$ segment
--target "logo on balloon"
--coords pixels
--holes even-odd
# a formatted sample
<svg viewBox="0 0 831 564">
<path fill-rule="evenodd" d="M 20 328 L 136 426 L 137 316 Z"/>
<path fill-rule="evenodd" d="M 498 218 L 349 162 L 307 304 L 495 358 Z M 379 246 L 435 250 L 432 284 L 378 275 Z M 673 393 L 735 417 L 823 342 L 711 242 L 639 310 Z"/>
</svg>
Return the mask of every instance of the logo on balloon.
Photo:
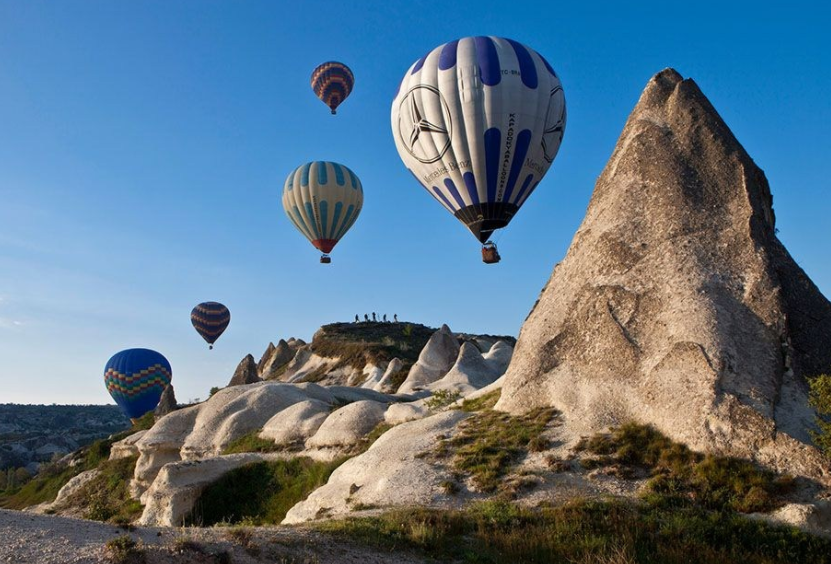
<svg viewBox="0 0 831 564">
<path fill-rule="evenodd" d="M 548 104 L 545 121 L 545 127 L 541 141 L 545 159 L 550 163 L 553 161 L 556 156 L 564 134 L 565 122 L 565 105 L 563 99 L 563 90 L 561 86 L 557 86 L 551 91 Z"/>
<path fill-rule="evenodd" d="M 398 132 L 402 144 L 411 155 L 422 163 L 432 163 L 440 159 L 450 147 L 452 135 L 451 119 L 449 109 L 439 90 L 434 87 L 426 85 L 420 85 L 411 89 L 402 100 L 399 109 Z"/>
</svg>

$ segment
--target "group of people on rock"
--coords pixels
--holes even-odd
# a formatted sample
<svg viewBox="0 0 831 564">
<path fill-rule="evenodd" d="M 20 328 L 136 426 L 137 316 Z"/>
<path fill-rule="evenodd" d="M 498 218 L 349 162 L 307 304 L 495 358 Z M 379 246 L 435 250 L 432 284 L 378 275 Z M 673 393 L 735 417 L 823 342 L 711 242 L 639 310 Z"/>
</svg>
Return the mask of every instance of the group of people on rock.
<svg viewBox="0 0 831 564">
<path fill-rule="evenodd" d="M 387 319 L 387 314 L 383 314 L 381 319 L 379 320 L 375 312 L 370 313 L 372 317 L 371 322 L 381 322 L 385 323 L 389 322 L 388 317 Z M 369 314 L 364 314 L 364 322 L 370 322 Z M 397 314 L 393 314 L 393 322 L 398 323 L 398 319 Z M 356 314 L 354 323 L 359 323 L 360 319 L 358 314 Z"/>
</svg>

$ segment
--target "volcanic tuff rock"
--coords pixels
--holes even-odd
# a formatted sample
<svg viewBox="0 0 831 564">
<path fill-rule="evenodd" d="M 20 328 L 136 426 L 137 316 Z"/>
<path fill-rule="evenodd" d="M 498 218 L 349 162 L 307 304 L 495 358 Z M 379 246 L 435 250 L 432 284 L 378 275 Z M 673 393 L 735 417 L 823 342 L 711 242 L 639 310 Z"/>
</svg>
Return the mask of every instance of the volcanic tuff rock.
<svg viewBox="0 0 831 564">
<path fill-rule="evenodd" d="M 174 389 L 172 384 L 168 384 L 165 388 L 160 398 L 159 402 L 154 411 L 154 415 L 156 418 L 160 418 L 176 410 L 178 406 Z"/>
<path fill-rule="evenodd" d="M 255 383 L 261 381 L 258 375 L 257 366 L 252 355 L 249 354 L 245 357 L 244 357 L 237 367 L 228 385 L 229 386 L 236 386 Z"/>
<path fill-rule="evenodd" d="M 272 440 L 275 444 L 288 446 L 304 444 L 306 440 L 313 436 L 331 413 L 331 404 L 319 400 L 309 399 L 295 404 L 279 412 L 266 422 L 259 434 L 260 438 Z"/>
<path fill-rule="evenodd" d="M 427 386 L 431 391 L 442 390 L 454 390 L 464 394 L 468 394 L 492 383 L 504 373 L 510 361 L 513 349 L 504 341 L 496 341 L 486 355 L 482 355 L 476 345 L 471 342 L 463 343 L 458 358 L 448 373 L 440 379 Z"/>
<path fill-rule="evenodd" d="M 364 453 L 343 463 L 331 476 L 327 484 L 319 488 L 291 509 L 282 524 L 294 524 L 325 517 L 342 515 L 352 510 L 351 505 L 363 504 L 368 505 L 401 506 L 431 504 L 441 500 L 448 501 L 451 497 L 443 491 L 440 484 L 449 478 L 449 470 L 432 464 L 421 455 L 434 447 L 439 436 L 448 432 L 468 414 L 458 411 L 451 411 L 437 414 L 425 419 L 402 424 L 386 432 Z"/>
<path fill-rule="evenodd" d="M 421 352 L 416 363 L 411 369 L 406 379 L 399 389 L 399 393 L 409 393 L 421 389 L 443 377 L 453 366 L 459 356 L 460 348 L 458 340 L 452 333 L 447 325 L 442 325 L 441 329 L 432 335 L 427 344 Z"/>
<path fill-rule="evenodd" d="M 771 193 L 765 176 L 746 153 L 696 84 L 668 68 L 651 79 L 629 119 L 611 158 L 597 182 L 587 213 L 563 261 L 557 266 L 522 329 L 497 408 L 520 413 L 543 403 L 561 409 L 575 436 L 633 419 L 650 424 L 693 449 L 751 458 L 776 469 L 830 483 L 828 468 L 811 444 L 808 432 L 814 412 L 808 407 L 806 379 L 831 368 L 831 305 L 787 252 L 776 236 Z"/>
<path fill-rule="evenodd" d="M 297 352 L 297 347 L 293 347 L 281 338 L 276 347 L 271 343 L 258 364 L 258 372 L 264 380 L 268 380 L 275 379 L 279 376 L 279 372 L 286 364 L 292 360 Z"/>
</svg>

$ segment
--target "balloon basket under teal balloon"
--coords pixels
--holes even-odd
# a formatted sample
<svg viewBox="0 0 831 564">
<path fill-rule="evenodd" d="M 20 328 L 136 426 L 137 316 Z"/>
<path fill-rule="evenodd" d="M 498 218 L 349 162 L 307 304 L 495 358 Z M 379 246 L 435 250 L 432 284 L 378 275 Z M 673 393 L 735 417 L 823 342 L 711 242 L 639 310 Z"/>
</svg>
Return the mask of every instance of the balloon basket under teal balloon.
<svg viewBox="0 0 831 564">
<path fill-rule="evenodd" d="M 495 264 L 500 262 L 501 258 L 498 252 L 496 245 L 492 242 L 488 241 L 483 245 L 482 250 L 482 259 L 484 263 L 489 264 Z"/>
<path fill-rule="evenodd" d="M 325 264 L 330 264 L 331 262 L 331 258 L 329 255 L 325 254 L 323 254 L 320 258 L 320 263 Z"/>
</svg>

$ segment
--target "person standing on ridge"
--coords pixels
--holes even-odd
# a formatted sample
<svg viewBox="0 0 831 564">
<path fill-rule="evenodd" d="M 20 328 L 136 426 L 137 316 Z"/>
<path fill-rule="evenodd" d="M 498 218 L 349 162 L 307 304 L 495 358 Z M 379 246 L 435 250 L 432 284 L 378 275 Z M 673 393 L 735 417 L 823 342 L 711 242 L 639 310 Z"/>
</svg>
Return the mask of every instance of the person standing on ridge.
<svg viewBox="0 0 831 564">
<path fill-rule="evenodd" d="M 359 317 L 357 313 L 355 316 L 355 323 L 359 323 Z"/>
<path fill-rule="evenodd" d="M 364 320 L 365 322 L 369 322 L 369 319 L 367 314 L 364 314 Z"/>
<path fill-rule="evenodd" d="M 377 322 L 376 315 L 376 313 L 374 312 L 372 312 L 372 320 L 373 322 Z"/>
<path fill-rule="evenodd" d="M 382 319 L 385 324 L 387 321 L 387 315 L 385 314 L 383 314 L 383 318 Z"/>
<path fill-rule="evenodd" d="M 397 323 L 398 323 L 398 319 L 397 314 L 394 314 L 393 319 L 394 317 L 394 322 Z"/>
</svg>

